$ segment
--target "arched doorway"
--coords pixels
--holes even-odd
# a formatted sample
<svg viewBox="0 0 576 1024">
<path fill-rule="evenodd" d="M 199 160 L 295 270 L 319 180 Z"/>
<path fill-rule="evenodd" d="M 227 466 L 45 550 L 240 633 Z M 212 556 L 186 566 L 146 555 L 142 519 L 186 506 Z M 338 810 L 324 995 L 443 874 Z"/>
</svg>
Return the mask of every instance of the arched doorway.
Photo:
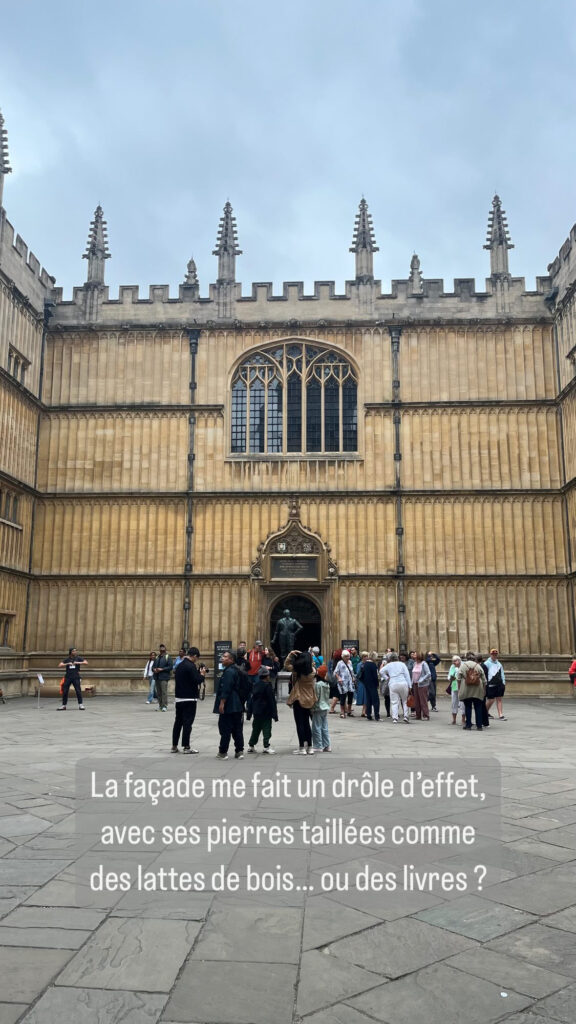
<svg viewBox="0 0 576 1024">
<path fill-rule="evenodd" d="M 322 651 L 322 627 L 320 611 L 315 603 L 302 595 L 295 594 L 283 598 L 274 605 L 270 620 L 270 637 L 274 636 L 277 623 L 282 616 L 285 609 L 289 609 L 291 616 L 297 620 L 303 627 L 301 632 L 296 636 L 296 645 L 298 649 L 305 651 L 312 646 L 318 646 Z"/>
</svg>

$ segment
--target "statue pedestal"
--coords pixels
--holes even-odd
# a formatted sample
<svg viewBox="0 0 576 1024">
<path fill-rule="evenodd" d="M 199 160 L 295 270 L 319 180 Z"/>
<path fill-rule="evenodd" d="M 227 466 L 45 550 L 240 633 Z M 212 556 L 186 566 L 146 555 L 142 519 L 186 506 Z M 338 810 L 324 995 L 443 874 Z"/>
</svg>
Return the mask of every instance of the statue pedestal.
<svg viewBox="0 0 576 1024">
<path fill-rule="evenodd" d="M 289 690 L 289 685 L 291 677 L 291 673 L 286 671 L 280 671 L 276 678 L 276 696 L 278 701 L 285 701 L 288 696 Z"/>
</svg>

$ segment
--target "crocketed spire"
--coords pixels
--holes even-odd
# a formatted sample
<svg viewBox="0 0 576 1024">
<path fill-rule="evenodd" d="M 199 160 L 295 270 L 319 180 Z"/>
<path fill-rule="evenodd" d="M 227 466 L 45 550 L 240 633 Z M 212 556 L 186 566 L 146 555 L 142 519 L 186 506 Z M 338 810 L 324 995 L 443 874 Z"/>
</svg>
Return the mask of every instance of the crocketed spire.
<svg viewBox="0 0 576 1024">
<path fill-rule="evenodd" d="M 235 257 L 243 253 L 238 246 L 237 227 L 231 204 L 227 200 L 220 220 L 217 240 L 213 255 L 218 256 L 218 282 L 235 282 Z"/>
<path fill-rule="evenodd" d="M 6 175 L 12 172 L 9 160 L 8 139 L 4 118 L 0 110 L 0 206 L 2 203 L 4 179 Z"/>
<path fill-rule="evenodd" d="M 487 240 L 484 248 L 490 251 L 490 257 L 491 275 L 509 275 L 508 250 L 514 247 L 510 240 L 509 231 L 505 212 L 502 208 L 500 198 L 496 193 L 494 197 L 488 219 Z"/>
<path fill-rule="evenodd" d="M 362 196 L 356 217 L 353 240 L 349 251 L 356 254 L 356 281 L 368 282 L 373 280 L 373 253 L 379 250 L 375 242 L 374 232 L 371 214 L 369 213 L 367 201 Z"/>
<path fill-rule="evenodd" d="M 87 284 L 104 284 L 104 274 L 105 262 L 111 255 L 108 249 L 107 224 L 103 217 L 103 210 L 99 204 L 95 211 L 94 218 L 91 223 L 86 251 L 83 256 L 88 262 Z"/>
</svg>

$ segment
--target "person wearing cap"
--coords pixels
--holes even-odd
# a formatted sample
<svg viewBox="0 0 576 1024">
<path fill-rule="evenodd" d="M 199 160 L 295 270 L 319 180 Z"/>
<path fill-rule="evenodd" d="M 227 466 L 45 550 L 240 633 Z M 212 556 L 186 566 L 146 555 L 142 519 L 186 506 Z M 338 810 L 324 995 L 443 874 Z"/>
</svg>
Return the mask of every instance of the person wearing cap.
<svg viewBox="0 0 576 1024">
<path fill-rule="evenodd" d="M 257 639 L 254 646 L 247 654 L 246 657 L 249 666 L 248 671 L 248 675 L 254 678 L 257 676 L 262 664 L 264 653 L 263 641 Z"/>
<path fill-rule="evenodd" d="M 268 754 L 276 753 L 270 744 L 272 729 L 272 721 L 278 721 L 277 705 L 269 667 L 265 665 L 258 670 L 251 693 L 246 704 L 246 721 L 253 719 L 252 731 L 248 743 L 248 753 L 256 753 L 256 746 L 261 733 L 263 741 L 263 753 Z"/>
<path fill-rule="evenodd" d="M 498 660 L 499 654 L 498 649 L 494 648 L 490 651 L 489 658 L 485 661 L 483 666 L 487 677 L 486 694 L 486 708 L 488 713 L 495 700 L 496 702 L 499 720 L 506 720 L 503 714 L 502 700 L 505 692 L 505 678 L 503 666 Z"/>
</svg>

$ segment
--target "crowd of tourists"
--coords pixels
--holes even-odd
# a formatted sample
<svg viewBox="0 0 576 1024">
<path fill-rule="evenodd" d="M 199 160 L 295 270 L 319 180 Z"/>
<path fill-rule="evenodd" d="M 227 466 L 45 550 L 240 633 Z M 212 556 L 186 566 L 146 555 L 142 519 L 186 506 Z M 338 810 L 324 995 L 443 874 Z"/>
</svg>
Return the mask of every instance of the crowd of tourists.
<svg viewBox="0 0 576 1024">
<path fill-rule="evenodd" d="M 250 650 L 245 642 L 221 655 L 213 709 L 217 715 L 220 740 L 217 758 L 226 759 L 233 741 L 236 759 L 245 757 L 244 723 L 252 723 L 246 753 L 255 753 L 261 738 L 263 754 L 275 754 L 271 743 L 273 723 L 278 721 L 277 700 L 277 678 L 282 667 L 289 675 L 287 704 L 292 710 L 298 741 L 294 754 L 309 755 L 332 752 L 328 716 L 337 714 L 344 720 L 356 716 L 375 723 L 390 718 L 392 724 L 430 721 L 431 713 L 438 713 L 437 694 L 439 655 L 432 651 L 412 651 L 407 656 L 390 648 L 381 657 L 374 651 L 359 651 L 354 647 L 335 650 L 326 662 L 318 647 L 289 652 L 282 665 L 275 652 L 258 640 Z M 147 704 L 156 704 L 158 711 L 168 710 L 167 687 L 173 672 L 175 683 L 175 716 L 172 738 L 172 752 L 186 754 L 197 753 L 190 742 L 198 701 L 204 698 L 206 666 L 199 662 L 199 648 L 182 649 L 174 661 L 161 644 L 158 653 L 151 652 L 143 674 L 149 685 Z M 471 730 L 473 717 L 477 731 L 490 727 L 492 705 L 496 704 L 498 720 L 505 721 L 502 701 L 505 690 L 505 673 L 494 648 L 486 659 L 471 652 L 453 657 L 447 676 L 446 692 L 451 699 L 452 724 Z"/>
</svg>

